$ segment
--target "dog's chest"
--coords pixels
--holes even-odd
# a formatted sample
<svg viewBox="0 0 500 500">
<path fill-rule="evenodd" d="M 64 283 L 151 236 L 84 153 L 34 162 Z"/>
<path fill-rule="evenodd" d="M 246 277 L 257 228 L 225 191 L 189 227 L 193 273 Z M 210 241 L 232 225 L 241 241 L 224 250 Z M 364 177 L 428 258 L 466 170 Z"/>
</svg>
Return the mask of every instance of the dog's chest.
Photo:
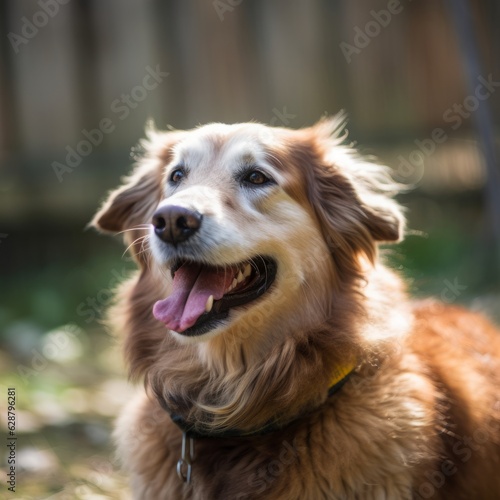
<svg viewBox="0 0 500 500">
<path fill-rule="evenodd" d="M 185 498 L 214 499 L 270 499 L 274 500 L 367 499 L 411 499 L 412 475 L 408 466 L 417 450 L 404 450 L 401 444 L 383 432 L 377 433 L 372 440 L 367 432 L 365 443 L 363 435 L 349 437 L 346 432 L 340 432 L 338 424 L 332 427 L 324 422 L 314 422 L 312 428 L 304 427 L 295 432 L 284 433 L 267 438 L 242 443 L 230 442 L 223 444 L 199 441 L 193 471 L 192 495 Z M 385 442 L 379 442 L 379 438 L 385 435 Z"/>
</svg>

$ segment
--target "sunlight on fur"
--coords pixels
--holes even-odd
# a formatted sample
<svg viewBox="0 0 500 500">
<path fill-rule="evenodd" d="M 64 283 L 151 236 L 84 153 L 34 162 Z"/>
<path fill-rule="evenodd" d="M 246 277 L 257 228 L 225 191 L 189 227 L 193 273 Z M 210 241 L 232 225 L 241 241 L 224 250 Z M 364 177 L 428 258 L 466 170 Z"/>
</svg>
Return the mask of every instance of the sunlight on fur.
<svg viewBox="0 0 500 500">
<path fill-rule="evenodd" d="M 494 498 L 500 491 L 498 464 L 500 457 L 500 336 L 485 319 L 459 308 L 428 301 L 410 301 L 401 280 L 379 260 L 378 244 L 400 242 L 405 232 L 403 211 L 393 197 L 403 188 L 392 180 L 389 169 L 361 156 L 347 142 L 343 114 L 299 131 L 257 124 L 209 124 L 190 131 L 159 132 L 150 126 L 142 146 L 144 152 L 131 175 L 109 196 L 91 223 L 101 231 L 122 234 L 139 270 L 119 288 L 115 306 L 109 310 L 109 322 L 123 341 L 131 378 L 144 380 L 144 388 L 122 413 L 115 432 L 119 453 L 130 476 L 135 499 L 337 499 Z M 192 480 L 188 485 L 176 476 L 183 430 L 195 439 L 196 457 L 192 464 Z M 479 430 L 488 437 L 472 452 L 474 459 L 462 460 L 465 442 Z M 278 472 L 269 482 L 258 471 L 267 470 L 272 462 Z M 437 487 L 436 473 L 444 477 Z"/>
</svg>

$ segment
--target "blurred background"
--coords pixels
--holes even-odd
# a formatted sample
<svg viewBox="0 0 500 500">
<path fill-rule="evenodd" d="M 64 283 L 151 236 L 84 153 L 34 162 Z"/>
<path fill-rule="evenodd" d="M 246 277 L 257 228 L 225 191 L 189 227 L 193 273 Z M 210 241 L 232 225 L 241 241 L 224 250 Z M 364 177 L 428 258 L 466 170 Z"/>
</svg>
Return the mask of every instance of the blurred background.
<svg viewBox="0 0 500 500">
<path fill-rule="evenodd" d="M 86 499 L 128 499 L 124 479 L 113 456 L 110 434 L 113 418 L 131 393 L 121 361 L 119 343 L 101 324 L 102 312 L 110 302 L 113 287 L 133 268 L 120 241 L 84 229 L 104 196 L 129 171 L 147 119 L 153 119 L 158 127 L 191 128 L 210 121 L 237 122 L 253 120 L 295 128 L 310 125 L 325 114 L 348 111 L 350 137 L 365 155 L 374 155 L 394 169 L 395 179 L 413 188 L 398 199 L 408 209 L 409 231 L 405 242 L 386 251 L 388 261 L 407 279 L 412 296 L 433 295 L 448 303 L 463 303 L 500 321 L 500 167 L 497 161 L 500 107 L 500 4 L 494 0 L 337 0 L 189 0 L 181 2 L 153 0 L 5 0 L 0 3 L 0 416 L 2 444 L 6 432 L 7 388 L 16 387 L 17 441 L 17 498 Z M 2 479 L 0 498 L 14 497 Z M 7 456 L 0 455 L 1 476 L 5 478 Z"/>
</svg>

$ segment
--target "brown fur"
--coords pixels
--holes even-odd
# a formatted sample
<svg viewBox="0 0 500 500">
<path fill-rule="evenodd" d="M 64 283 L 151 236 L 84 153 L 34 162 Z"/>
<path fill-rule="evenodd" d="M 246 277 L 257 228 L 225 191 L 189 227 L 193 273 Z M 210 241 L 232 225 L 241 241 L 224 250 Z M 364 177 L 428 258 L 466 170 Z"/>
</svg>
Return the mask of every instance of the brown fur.
<svg viewBox="0 0 500 500">
<path fill-rule="evenodd" d="M 117 425 L 118 450 L 131 477 L 135 499 L 275 499 L 292 500 L 349 499 L 494 499 L 500 496 L 500 335 L 485 319 L 460 308 L 432 302 L 416 303 L 407 300 L 401 280 L 382 266 L 377 257 L 377 242 L 400 240 L 403 230 L 403 216 L 390 196 L 397 189 L 383 169 L 357 156 L 351 148 L 342 145 L 341 122 L 334 118 L 298 132 L 252 124 L 222 128 L 214 124 L 191 132 L 150 133 L 145 157 L 123 187 L 113 193 L 93 221 L 99 229 L 115 232 L 126 231 L 126 241 L 140 266 L 136 275 L 123 285 L 110 315 L 117 331 L 125 336 L 125 353 L 132 378 L 143 378 L 146 386 L 126 408 Z M 170 275 L 146 245 L 151 214 L 163 196 L 164 171 L 185 139 L 193 140 L 211 169 L 204 182 L 219 192 L 222 219 L 237 218 L 243 233 L 253 242 L 251 228 L 271 229 L 290 225 L 290 241 L 269 243 L 281 270 L 275 286 L 217 334 L 195 343 L 181 342 L 150 314 L 154 302 L 169 293 Z M 224 183 L 220 170 L 228 148 L 246 138 L 253 139 L 281 178 L 278 188 L 254 206 L 261 216 L 254 220 L 239 203 L 236 188 Z M 231 430 L 253 431 L 272 419 L 284 429 L 253 437 L 196 439 L 192 484 L 186 485 L 176 476 L 176 464 L 181 455 L 181 432 L 160 405 L 164 402 L 203 432 Z M 327 392 L 333 368 L 354 357 L 359 365 L 340 392 L 328 399 Z M 293 227 L 297 220 L 307 220 L 307 225 Z M 208 206 L 218 207 L 217 194 Z"/>
</svg>

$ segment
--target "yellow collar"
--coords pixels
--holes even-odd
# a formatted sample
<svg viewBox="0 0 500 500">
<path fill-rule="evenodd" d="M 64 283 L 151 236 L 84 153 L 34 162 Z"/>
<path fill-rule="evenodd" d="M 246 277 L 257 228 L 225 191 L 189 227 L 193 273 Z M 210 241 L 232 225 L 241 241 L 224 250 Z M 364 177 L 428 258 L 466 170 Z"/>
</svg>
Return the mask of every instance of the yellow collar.
<svg viewBox="0 0 500 500">
<path fill-rule="evenodd" d="M 217 432 L 210 431 L 206 432 L 194 430 L 194 425 L 188 422 L 179 414 L 173 413 L 168 406 L 164 398 L 157 398 L 160 404 L 170 415 L 173 421 L 182 431 L 184 436 L 183 439 L 187 437 L 192 438 L 208 437 L 217 438 L 225 438 L 246 437 L 258 435 L 263 435 L 276 430 L 284 428 L 272 421 L 269 422 L 262 427 L 253 431 L 242 431 L 238 429 L 233 429 Z M 343 363 L 336 366 L 331 377 L 328 392 L 328 398 L 341 389 L 357 366 L 355 361 Z"/>
<path fill-rule="evenodd" d="M 355 369 L 357 365 L 355 361 L 351 361 L 344 364 L 341 364 L 335 367 L 334 371 L 332 373 L 329 385 L 328 396 L 331 396 L 339 390 L 344 384 Z"/>
</svg>

